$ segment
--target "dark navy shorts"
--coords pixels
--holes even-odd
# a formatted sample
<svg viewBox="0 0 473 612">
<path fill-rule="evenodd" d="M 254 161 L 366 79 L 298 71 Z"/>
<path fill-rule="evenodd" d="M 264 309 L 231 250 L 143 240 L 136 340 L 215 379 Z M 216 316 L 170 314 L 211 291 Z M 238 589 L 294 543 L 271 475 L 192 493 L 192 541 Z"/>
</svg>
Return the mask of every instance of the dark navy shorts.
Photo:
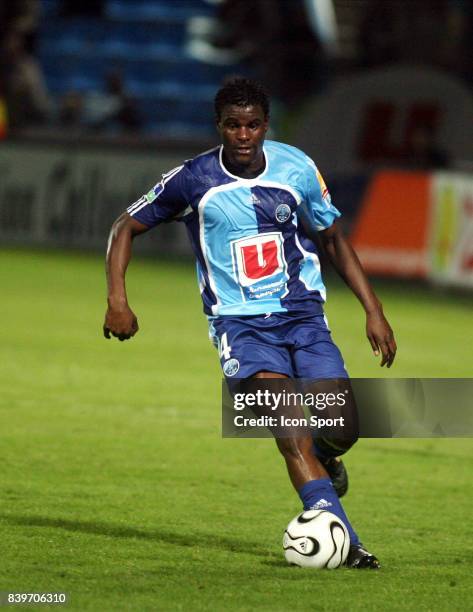
<svg viewBox="0 0 473 612">
<path fill-rule="evenodd" d="M 348 378 L 341 353 L 332 340 L 324 315 L 314 315 L 287 313 L 269 313 L 271 314 L 247 317 L 236 317 L 230 316 L 218 317 L 209 321 L 210 338 L 218 349 L 222 369 L 226 378 L 248 378 L 261 371 L 265 371 L 283 374 L 293 378 Z"/>
</svg>

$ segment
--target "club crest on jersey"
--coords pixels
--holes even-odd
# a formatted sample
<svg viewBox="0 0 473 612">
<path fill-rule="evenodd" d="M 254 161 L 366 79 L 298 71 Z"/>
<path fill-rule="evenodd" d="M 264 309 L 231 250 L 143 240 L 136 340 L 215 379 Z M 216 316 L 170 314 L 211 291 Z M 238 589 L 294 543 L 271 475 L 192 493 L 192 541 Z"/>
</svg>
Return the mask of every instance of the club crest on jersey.
<svg viewBox="0 0 473 612">
<path fill-rule="evenodd" d="M 289 205 L 284 203 L 279 205 L 278 205 L 276 209 L 275 210 L 275 214 L 276 220 L 280 223 L 285 223 L 291 216 L 291 209 Z"/>
<path fill-rule="evenodd" d="M 240 364 L 237 358 L 231 358 L 225 362 L 223 366 L 223 370 L 224 374 L 228 377 L 233 377 L 238 372 L 240 368 Z"/>
</svg>

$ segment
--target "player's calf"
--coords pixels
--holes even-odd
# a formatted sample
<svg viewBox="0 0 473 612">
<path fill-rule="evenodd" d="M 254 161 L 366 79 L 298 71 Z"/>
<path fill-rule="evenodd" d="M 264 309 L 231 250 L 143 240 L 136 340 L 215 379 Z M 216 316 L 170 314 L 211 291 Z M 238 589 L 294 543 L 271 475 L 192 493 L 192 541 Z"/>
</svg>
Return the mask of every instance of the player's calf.
<svg viewBox="0 0 473 612">
<path fill-rule="evenodd" d="M 349 484 L 348 474 L 345 466 L 343 462 L 339 457 L 350 449 L 356 442 L 358 438 L 356 435 L 349 439 L 339 439 L 315 438 L 313 448 L 315 454 L 326 470 L 331 479 L 338 496 L 341 497 L 346 494 Z"/>
<path fill-rule="evenodd" d="M 327 478 L 327 474 L 320 461 L 314 455 L 312 449 L 312 440 L 309 434 L 304 436 L 282 437 L 277 437 L 276 441 L 278 448 L 285 460 L 288 472 L 294 487 L 298 490 L 308 480 Z"/>
<path fill-rule="evenodd" d="M 339 498 L 343 497 L 347 493 L 349 484 L 348 474 L 345 466 L 342 460 L 338 458 L 330 458 L 326 459 L 320 459 L 320 461 L 327 472 L 331 480 L 335 490 Z"/>
</svg>

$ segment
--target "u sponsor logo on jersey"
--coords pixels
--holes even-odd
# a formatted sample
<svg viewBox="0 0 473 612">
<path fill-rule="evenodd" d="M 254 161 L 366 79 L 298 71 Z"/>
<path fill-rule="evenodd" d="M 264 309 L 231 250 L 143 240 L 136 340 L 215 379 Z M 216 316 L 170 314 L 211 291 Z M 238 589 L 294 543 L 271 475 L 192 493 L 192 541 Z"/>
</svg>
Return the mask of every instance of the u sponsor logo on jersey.
<svg viewBox="0 0 473 612">
<path fill-rule="evenodd" d="M 232 246 L 235 261 L 240 285 L 247 287 L 261 280 L 284 273 L 286 268 L 286 264 L 283 253 L 283 237 L 281 232 L 273 232 L 253 236 L 233 241 Z"/>
</svg>

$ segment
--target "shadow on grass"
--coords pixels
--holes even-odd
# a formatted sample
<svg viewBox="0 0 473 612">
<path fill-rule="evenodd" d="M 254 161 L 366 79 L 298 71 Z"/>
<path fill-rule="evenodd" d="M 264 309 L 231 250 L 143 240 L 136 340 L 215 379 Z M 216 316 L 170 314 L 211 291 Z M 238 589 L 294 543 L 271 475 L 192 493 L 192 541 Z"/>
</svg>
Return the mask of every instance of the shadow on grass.
<svg viewBox="0 0 473 612">
<path fill-rule="evenodd" d="M 278 555 L 261 545 L 215 534 L 192 533 L 188 534 L 162 530 L 148 531 L 129 526 L 120 526 L 97 522 L 71 520 L 58 518 L 50 518 L 33 515 L 16 515 L 4 513 L 0 513 L 0 518 L 9 524 L 34 527 L 57 528 L 69 531 L 116 538 L 122 538 L 139 539 L 158 542 L 185 547 L 203 547 L 219 549 L 253 555 L 270 559 L 277 559 Z"/>
</svg>

